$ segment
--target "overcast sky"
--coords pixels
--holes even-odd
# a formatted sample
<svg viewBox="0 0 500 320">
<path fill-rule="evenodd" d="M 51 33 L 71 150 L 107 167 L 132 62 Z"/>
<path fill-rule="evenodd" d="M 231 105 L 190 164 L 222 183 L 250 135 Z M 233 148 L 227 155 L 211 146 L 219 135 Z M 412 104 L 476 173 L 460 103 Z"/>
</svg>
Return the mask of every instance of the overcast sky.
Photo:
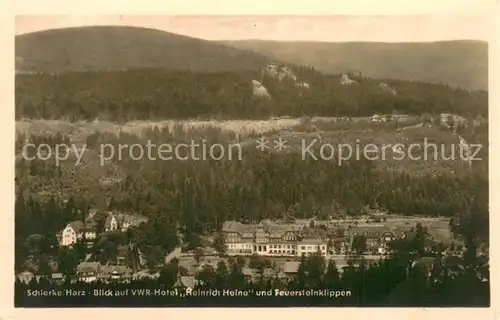
<svg viewBox="0 0 500 320">
<path fill-rule="evenodd" d="M 291 41 L 295 40 L 310 41 L 326 41 L 330 42 L 353 41 L 411 42 L 465 39 L 488 40 L 488 33 L 489 23 L 484 17 L 474 16 L 343 16 L 260 16 L 151 16 L 125 15 L 93 15 L 81 16 L 67 15 L 61 16 L 39 15 L 35 16 L 17 16 L 15 23 L 16 34 L 21 34 L 50 29 L 82 26 L 109 25 L 132 26 L 153 28 L 193 37 L 212 40 L 253 39 Z"/>
</svg>

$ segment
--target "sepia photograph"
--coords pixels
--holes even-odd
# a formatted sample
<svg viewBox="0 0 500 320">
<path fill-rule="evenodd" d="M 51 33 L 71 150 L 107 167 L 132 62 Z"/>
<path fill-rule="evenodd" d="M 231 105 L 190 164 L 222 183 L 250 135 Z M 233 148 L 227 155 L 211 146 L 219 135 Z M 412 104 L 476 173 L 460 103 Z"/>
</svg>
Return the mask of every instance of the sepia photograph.
<svg viewBox="0 0 500 320">
<path fill-rule="evenodd" d="M 488 83 L 488 21 L 480 16 L 392 15 L 259 16 L 117 15 L 16 15 L 15 20 L 15 306 L 21 308 L 128 307 L 490 307 Z"/>
</svg>

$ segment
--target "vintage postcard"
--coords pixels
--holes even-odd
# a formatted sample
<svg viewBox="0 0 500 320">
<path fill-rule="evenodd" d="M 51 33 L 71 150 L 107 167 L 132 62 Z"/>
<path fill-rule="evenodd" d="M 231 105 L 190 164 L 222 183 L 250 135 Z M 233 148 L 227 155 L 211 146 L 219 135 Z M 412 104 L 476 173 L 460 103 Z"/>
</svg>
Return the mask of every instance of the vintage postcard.
<svg viewBox="0 0 500 320">
<path fill-rule="evenodd" d="M 481 16 L 385 15 L 261 16 L 115 15 L 19 15 L 15 17 L 15 243 L 14 282 L 16 308 L 123 307 L 490 307 L 490 284 L 488 84 L 488 20 Z"/>
</svg>

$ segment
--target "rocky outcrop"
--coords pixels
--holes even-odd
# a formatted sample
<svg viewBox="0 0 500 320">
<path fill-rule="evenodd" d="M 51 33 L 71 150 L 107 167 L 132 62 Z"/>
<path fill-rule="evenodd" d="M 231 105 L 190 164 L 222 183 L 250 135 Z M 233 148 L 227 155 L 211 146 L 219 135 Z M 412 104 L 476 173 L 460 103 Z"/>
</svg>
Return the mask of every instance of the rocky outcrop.
<svg viewBox="0 0 500 320">
<path fill-rule="evenodd" d="M 271 63 L 266 67 L 265 72 L 266 74 L 274 79 L 278 80 L 280 82 L 284 80 L 285 79 L 289 79 L 294 82 L 298 80 L 296 76 L 291 69 L 286 66 L 280 66 L 274 63 Z"/>
<path fill-rule="evenodd" d="M 380 88 L 385 92 L 389 93 L 395 96 L 397 95 L 397 92 L 387 84 L 385 83 L 381 83 L 379 84 L 379 88 Z"/>
<path fill-rule="evenodd" d="M 271 97 L 267 90 L 259 81 L 253 80 L 252 79 L 253 91 L 253 96 L 255 97 L 267 99 L 270 99 Z"/>
<path fill-rule="evenodd" d="M 350 85 L 357 84 L 357 82 L 349 78 L 350 77 L 346 74 L 342 74 L 340 78 L 340 83 L 343 85 Z"/>
</svg>

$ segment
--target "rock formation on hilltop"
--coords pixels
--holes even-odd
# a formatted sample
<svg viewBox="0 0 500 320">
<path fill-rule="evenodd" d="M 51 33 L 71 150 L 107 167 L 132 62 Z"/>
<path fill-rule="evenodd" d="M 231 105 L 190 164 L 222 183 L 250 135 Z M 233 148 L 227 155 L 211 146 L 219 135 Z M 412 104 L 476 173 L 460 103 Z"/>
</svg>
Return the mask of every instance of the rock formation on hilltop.
<svg viewBox="0 0 500 320">
<path fill-rule="evenodd" d="M 346 74 L 342 74 L 340 79 L 340 83 L 343 85 L 349 85 L 356 84 L 359 83 L 355 81 L 349 78 L 350 77 Z"/>
<path fill-rule="evenodd" d="M 254 80 L 252 80 L 253 90 L 253 94 L 255 97 L 269 99 L 271 98 L 270 94 L 269 94 L 267 89 L 258 81 Z"/>
</svg>

